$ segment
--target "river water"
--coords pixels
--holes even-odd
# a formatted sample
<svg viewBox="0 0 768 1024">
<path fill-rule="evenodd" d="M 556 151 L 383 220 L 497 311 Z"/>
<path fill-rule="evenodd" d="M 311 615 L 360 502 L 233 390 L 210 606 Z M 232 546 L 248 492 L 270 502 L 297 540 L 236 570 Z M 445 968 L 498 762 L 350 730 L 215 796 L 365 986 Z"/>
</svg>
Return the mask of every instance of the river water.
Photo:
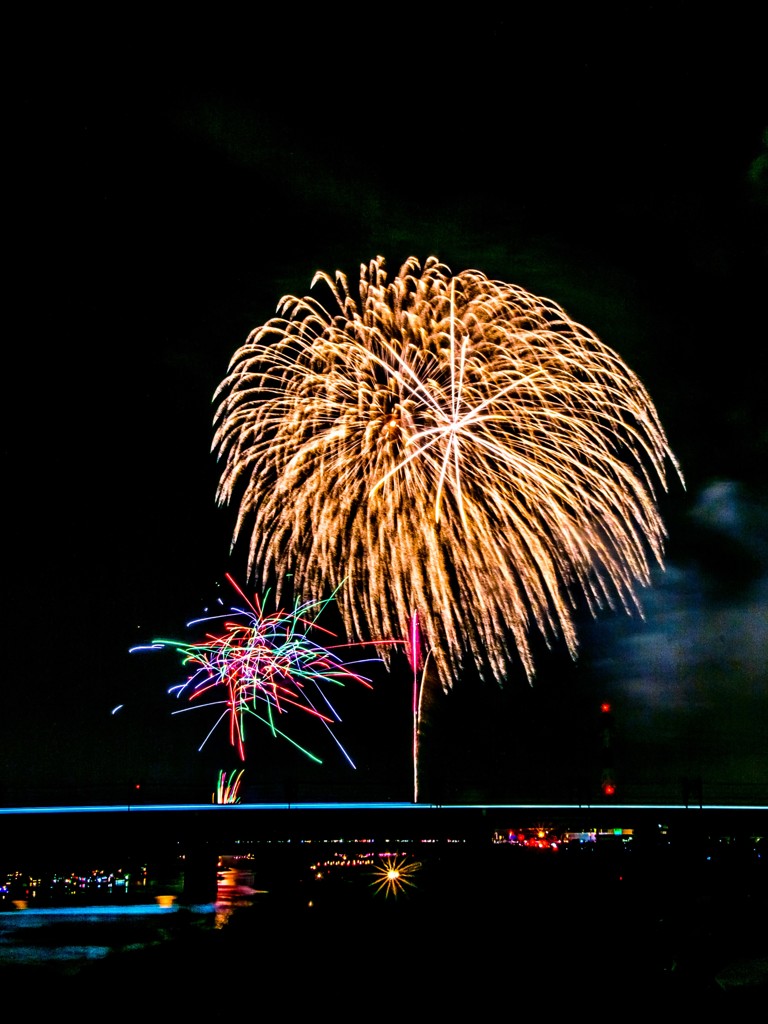
<svg viewBox="0 0 768 1024">
<path fill-rule="evenodd" d="M 348 1014 L 442 1014 L 471 1003 L 473 1015 L 533 1011 L 570 1015 L 622 992 L 623 1005 L 666 1006 L 745 1009 L 747 999 L 767 997 L 768 951 L 763 926 L 768 905 L 764 869 L 708 883 L 706 874 L 693 871 L 636 872 L 630 858 L 559 860 L 549 851 L 522 856 L 515 850 L 484 859 L 469 854 L 417 857 L 411 849 L 361 855 L 334 851 L 291 863 L 281 871 L 236 862 L 220 864 L 215 901 L 186 903 L 180 877 L 145 878 L 134 893 L 114 884 L 96 899 L 86 892 L 50 900 L 19 888 L 0 902 L 0 979 L 6 992 L 32 994 L 37 1011 L 46 999 L 54 1010 L 67 998 L 103 1009 L 104 1005 L 141 1015 L 205 1011 L 208 1019 L 231 1018 L 232 1011 L 266 996 L 280 998 L 285 1010 L 315 1015 L 320 1004 Z"/>
</svg>

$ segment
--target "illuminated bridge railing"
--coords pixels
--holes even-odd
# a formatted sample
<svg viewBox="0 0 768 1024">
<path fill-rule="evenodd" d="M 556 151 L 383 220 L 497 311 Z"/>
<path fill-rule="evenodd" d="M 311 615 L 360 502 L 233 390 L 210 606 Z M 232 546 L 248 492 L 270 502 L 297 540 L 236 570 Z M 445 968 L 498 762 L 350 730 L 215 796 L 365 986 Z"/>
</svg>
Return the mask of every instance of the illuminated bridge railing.
<svg viewBox="0 0 768 1024">
<path fill-rule="evenodd" d="M 596 828 L 629 827 L 640 831 L 668 824 L 695 834 L 704 831 L 768 832 L 768 806 L 706 805 L 702 806 L 599 804 L 595 805 L 465 804 L 444 805 L 405 803 L 328 803 L 266 804 L 182 804 L 21 807 L 0 807 L 0 857 L 43 847 L 63 851 L 83 849 L 164 850 L 182 851 L 209 845 L 224 853 L 227 844 L 246 844 L 267 839 L 294 840 L 416 839 L 457 840 L 486 843 L 497 830 L 530 827 L 545 822 L 577 832 Z"/>
</svg>

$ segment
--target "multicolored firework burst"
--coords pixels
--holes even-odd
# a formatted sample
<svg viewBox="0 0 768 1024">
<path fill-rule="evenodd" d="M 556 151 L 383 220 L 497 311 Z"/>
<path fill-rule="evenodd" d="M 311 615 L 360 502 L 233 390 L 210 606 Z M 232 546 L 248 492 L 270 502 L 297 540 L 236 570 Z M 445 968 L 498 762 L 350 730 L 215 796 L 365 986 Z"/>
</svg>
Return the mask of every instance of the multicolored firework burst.
<svg viewBox="0 0 768 1024">
<path fill-rule="evenodd" d="M 351 583 L 340 603 L 348 635 L 405 637 L 415 612 L 442 687 L 447 690 L 469 658 L 483 676 L 503 682 L 516 652 L 530 681 L 536 675 L 530 635 L 535 628 L 549 645 L 561 637 L 576 658 L 575 611 L 579 597 L 594 615 L 606 607 L 639 612 L 638 587 L 650 584 L 650 562 L 662 564 L 665 533 L 653 484 L 665 487 L 668 462 L 682 476 L 646 388 L 614 351 L 552 301 L 470 269 L 454 275 L 433 256 L 423 266 L 411 257 L 390 282 L 381 256 L 362 268 L 356 297 L 343 273 L 318 272 L 312 282 L 327 285 L 337 308 L 332 313 L 313 297 L 284 296 L 274 317 L 253 331 L 234 357 L 216 393 L 213 449 L 222 465 L 217 492 L 220 505 L 240 499 L 232 546 L 251 525 L 248 572 L 266 578 L 292 572 L 299 592 L 317 599 L 340 567 Z"/>
<path fill-rule="evenodd" d="M 374 880 L 371 884 L 377 894 L 383 892 L 386 898 L 391 895 L 395 897 L 405 892 L 407 888 L 415 887 L 415 883 L 410 879 L 421 867 L 420 862 L 408 862 L 406 856 L 387 855 L 383 859 L 381 864 L 374 869 Z"/>
<path fill-rule="evenodd" d="M 338 651 L 375 646 L 372 642 L 346 643 L 328 647 L 320 645 L 311 637 L 315 632 L 329 638 L 336 636 L 316 621 L 327 605 L 335 599 L 337 591 L 322 601 L 297 604 L 292 611 L 278 610 L 268 614 L 257 597 L 251 603 L 230 575 L 225 576 L 244 601 L 244 607 L 232 607 L 223 614 L 192 621 L 187 626 L 219 622 L 224 631 L 206 633 L 203 639 L 193 642 L 155 638 L 149 646 L 135 647 L 132 651 L 175 649 L 192 672 L 185 681 L 169 690 L 178 696 L 187 695 L 196 708 L 212 706 L 220 710 L 200 749 L 222 722 L 228 721 L 230 742 L 245 761 L 246 722 L 254 719 L 266 725 L 274 736 L 286 739 L 314 761 L 321 763 L 320 759 L 288 736 L 275 724 L 291 711 L 299 711 L 322 724 L 352 766 L 353 762 L 334 734 L 332 727 L 341 720 L 328 697 L 327 689 L 353 681 L 371 689 L 372 682 L 354 668 L 364 663 L 381 662 L 381 657 L 361 659 L 349 664 L 343 661 Z M 382 647 L 388 641 L 376 641 L 376 646 Z"/>
</svg>

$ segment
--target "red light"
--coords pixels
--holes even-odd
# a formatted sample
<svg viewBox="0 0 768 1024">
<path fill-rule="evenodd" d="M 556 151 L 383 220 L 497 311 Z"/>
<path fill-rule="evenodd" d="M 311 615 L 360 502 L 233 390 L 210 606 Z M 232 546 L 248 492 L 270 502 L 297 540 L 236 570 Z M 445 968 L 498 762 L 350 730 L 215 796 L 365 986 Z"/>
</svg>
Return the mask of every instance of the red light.
<svg viewBox="0 0 768 1024">
<path fill-rule="evenodd" d="M 601 712 L 606 713 L 610 713 L 611 711 L 611 707 L 610 703 L 604 701 L 601 705 Z"/>
<path fill-rule="evenodd" d="M 615 795 L 616 788 L 614 784 L 610 782 L 603 783 L 603 791 L 605 795 L 610 796 Z"/>
</svg>

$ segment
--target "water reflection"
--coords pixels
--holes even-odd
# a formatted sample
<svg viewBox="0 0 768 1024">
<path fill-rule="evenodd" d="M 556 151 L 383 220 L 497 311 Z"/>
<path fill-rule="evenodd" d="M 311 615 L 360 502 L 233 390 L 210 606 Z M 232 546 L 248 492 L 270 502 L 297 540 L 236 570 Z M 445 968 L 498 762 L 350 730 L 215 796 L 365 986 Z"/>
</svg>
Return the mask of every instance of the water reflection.
<svg viewBox="0 0 768 1024">
<path fill-rule="evenodd" d="M 512 961 L 520 978 L 567 977 L 581 993 L 586 983 L 602 995 L 601 978 L 610 976 L 665 997 L 670 983 L 688 995 L 691 988 L 711 992 L 763 984 L 765 956 L 766 862 L 755 849 L 739 867 L 711 858 L 709 848 L 676 854 L 675 847 L 641 849 L 614 836 L 617 841 L 589 842 L 567 849 L 544 844 L 498 843 L 483 853 L 455 846 L 427 849 L 392 843 L 377 851 L 283 846 L 248 857 L 214 859 L 216 888 L 211 902 L 190 903 L 174 870 L 148 873 L 139 898 L 113 897 L 96 905 L 83 903 L 92 896 L 71 895 L 66 906 L 18 890 L 0 901 L 0 980 L 33 991 L 12 969 L 40 968 L 58 977 L 75 974 L 87 989 L 94 977 L 113 985 L 140 976 L 144 987 L 125 986 L 137 1003 L 151 978 L 177 1003 L 181 998 L 197 1011 L 197 981 L 208 976 L 210 965 L 262 955 L 265 935 L 274 949 L 289 948 L 297 931 L 302 935 L 302 996 L 335 972 L 341 955 L 346 978 L 367 977 L 376 949 L 398 948 L 404 941 L 421 950 L 440 950 L 439 972 L 444 972 L 445 936 L 460 933 L 472 940 L 461 944 L 461 975 L 449 970 L 450 978 L 506 977 Z M 291 988 L 295 958 L 279 958 L 269 965 L 272 979 Z M 504 941 L 499 944 L 495 924 L 504 923 Z"/>
<path fill-rule="evenodd" d="M 176 892 L 147 893 L 146 902 L 123 904 L 118 900 L 103 904 L 58 906 L 21 899 L 11 900 L 5 909 L 0 909 L 0 968 L 43 965 L 68 968 L 70 973 L 85 963 L 105 958 L 115 952 L 146 949 L 174 941 L 196 932 L 217 931 L 226 927 L 237 910 L 249 906 L 262 891 L 253 887 L 253 871 L 227 867 L 219 873 L 216 900 L 208 904 L 182 904 Z"/>
</svg>

